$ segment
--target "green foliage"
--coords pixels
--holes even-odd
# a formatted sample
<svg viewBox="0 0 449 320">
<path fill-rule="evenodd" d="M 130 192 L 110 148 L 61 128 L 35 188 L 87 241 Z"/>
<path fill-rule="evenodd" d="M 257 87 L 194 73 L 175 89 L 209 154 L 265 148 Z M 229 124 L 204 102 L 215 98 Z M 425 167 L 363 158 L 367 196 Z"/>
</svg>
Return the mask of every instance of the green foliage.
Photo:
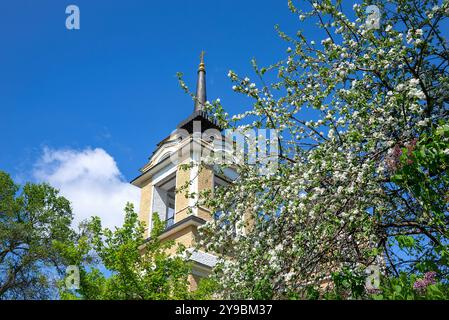
<svg viewBox="0 0 449 320">
<path fill-rule="evenodd" d="M 191 298 L 197 300 L 207 300 L 219 298 L 214 294 L 219 291 L 218 290 L 218 283 L 212 278 L 211 277 L 207 277 L 200 280 L 199 284 L 197 288 L 194 292 L 191 293 Z"/>
<path fill-rule="evenodd" d="M 439 282 L 427 286 L 422 290 L 417 290 L 413 285 L 420 279 L 415 275 L 409 275 L 405 273 L 401 273 L 398 277 L 382 278 L 380 292 L 376 294 L 371 295 L 371 298 L 377 300 L 449 300 L 449 287 L 447 283 Z"/>
<path fill-rule="evenodd" d="M 68 300 L 77 299 L 201 299 L 211 298 L 216 285 L 212 280 L 205 279 L 200 282 L 199 289 L 193 293 L 188 291 L 188 276 L 192 268 L 186 258 L 185 248 L 178 246 L 176 255 L 170 255 L 168 251 L 174 249 L 174 241 L 160 241 L 158 237 L 165 228 L 165 224 L 155 212 L 153 216 L 153 227 L 150 238 L 144 239 L 144 227 L 130 204 L 126 206 L 123 226 L 114 230 L 103 229 L 99 218 L 95 217 L 80 224 L 78 233 L 71 229 L 72 215 L 69 201 L 58 195 L 58 191 L 46 184 L 26 184 L 21 190 L 8 175 L 0 170 L 0 299 L 34 299 L 57 298 L 59 289 L 59 298 Z M 69 265 L 79 266 L 80 288 L 76 290 L 69 290 L 65 285 L 65 279 L 53 280 L 58 274 L 62 276 Z"/>
<path fill-rule="evenodd" d="M 336 273 L 332 275 L 332 282 L 323 295 L 323 291 L 312 287 L 308 287 L 303 291 L 307 292 L 303 298 L 308 299 L 313 299 L 340 300 L 344 299 L 383 300 L 449 300 L 449 286 L 447 281 L 429 280 L 428 273 L 419 276 L 415 274 L 409 274 L 402 272 L 396 277 L 381 276 L 379 289 L 366 290 L 364 286 L 365 284 L 365 276 L 352 273 L 348 268 L 342 272 Z"/>
<path fill-rule="evenodd" d="M 398 166 L 392 179 L 398 186 L 406 190 L 416 205 L 422 212 L 411 226 L 417 228 L 429 238 L 433 244 L 435 250 L 431 252 L 425 252 L 428 241 L 416 236 L 398 235 L 396 239 L 400 248 L 407 248 L 416 252 L 421 255 L 425 253 L 425 259 L 416 265 L 418 269 L 438 265 L 440 269 L 446 269 L 449 265 L 449 249 L 448 245 L 449 231 L 447 217 L 449 194 L 449 124 L 441 122 L 439 125 L 422 134 L 419 139 L 402 148 Z"/>
<path fill-rule="evenodd" d="M 400 248 L 410 248 L 414 246 L 415 245 L 415 241 L 413 237 L 409 236 L 401 235 L 399 235 L 395 237 L 397 241 Z"/>
<path fill-rule="evenodd" d="M 362 298 L 365 294 L 365 282 L 366 276 L 354 273 L 353 271 L 348 268 L 344 268 L 342 271 L 338 272 L 332 274 L 332 282 L 330 287 L 324 294 L 321 298 L 328 300 L 358 299 Z"/>
<path fill-rule="evenodd" d="M 316 300 L 320 298 L 320 291 L 317 289 L 313 288 L 313 286 L 307 286 L 305 290 L 305 299 L 310 300 Z M 299 298 L 299 296 L 294 297 L 294 296 L 291 298 Z"/>
<path fill-rule="evenodd" d="M 134 211 L 132 205 L 128 204 L 125 209 L 125 218 L 123 226 L 114 230 L 102 229 L 99 218 L 94 218 L 85 225 L 84 234 L 75 245 L 66 248 L 67 255 L 77 260 L 77 265 L 81 266 L 81 281 L 79 290 L 69 291 L 62 284 L 60 287 L 62 299 L 146 299 L 150 300 L 169 299 L 184 299 L 192 297 L 188 290 L 188 274 L 190 270 L 190 266 L 182 255 L 185 249 L 179 246 L 177 255 L 171 256 L 166 251 L 175 245 L 172 241 L 161 242 L 158 237 L 165 227 L 163 222 L 161 222 L 157 214 L 153 215 L 154 225 L 150 239 L 144 239 L 144 225 L 139 221 L 138 216 Z M 112 274 L 108 276 L 101 272 L 97 265 L 85 264 L 85 257 L 97 254 L 98 261 Z"/>
<path fill-rule="evenodd" d="M 7 173 L 0 171 L 0 299 L 44 299 L 54 297 L 55 292 L 51 277 L 52 270 L 64 271 L 65 261 L 60 250 L 61 246 L 67 245 L 74 237 L 74 233 L 70 226 L 72 219 L 72 214 L 69 201 L 58 195 L 58 191 L 46 184 L 36 184 L 28 183 L 21 188 L 15 184 Z"/>
<path fill-rule="evenodd" d="M 255 281 L 254 286 L 252 289 L 251 295 L 254 296 L 254 299 L 259 300 L 265 300 L 272 299 L 273 295 L 273 288 L 269 277 L 264 277 L 266 278 L 259 279 Z"/>
<path fill-rule="evenodd" d="M 449 176 L 448 172 L 449 164 L 449 124 L 443 124 L 433 129 L 428 133 L 423 133 L 415 145 L 407 146 L 402 149 L 399 168 L 392 177 L 392 181 L 403 187 L 408 189 L 413 196 L 420 202 L 426 211 L 435 215 L 436 222 L 441 224 L 447 205 L 449 197 Z M 446 196 L 441 196 L 442 192 L 446 191 Z"/>
</svg>

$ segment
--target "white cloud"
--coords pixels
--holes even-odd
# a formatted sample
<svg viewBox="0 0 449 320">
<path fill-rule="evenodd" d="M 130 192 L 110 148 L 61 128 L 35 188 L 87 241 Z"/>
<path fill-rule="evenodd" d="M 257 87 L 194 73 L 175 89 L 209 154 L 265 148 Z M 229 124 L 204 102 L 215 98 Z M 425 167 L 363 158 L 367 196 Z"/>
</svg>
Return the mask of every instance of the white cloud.
<svg viewBox="0 0 449 320">
<path fill-rule="evenodd" d="M 103 226 L 109 228 L 122 225 L 124 216 L 124 208 L 127 202 L 133 203 L 135 210 L 139 210 L 139 189 L 131 185 L 122 176 L 113 157 L 104 150 L 100 148 L 93 149 L 89 148 L 83 150 L 63 149 L 56 150 L 44 148 L 43 153 L 34 166 L 33 173 L 34 178 L 42 182 L 47 182 L 54 187 L 60 190 L 61 195 L 71 201 L 74 215 L 74 225 L 92 216 L 100 216 Z"/>
</svg>

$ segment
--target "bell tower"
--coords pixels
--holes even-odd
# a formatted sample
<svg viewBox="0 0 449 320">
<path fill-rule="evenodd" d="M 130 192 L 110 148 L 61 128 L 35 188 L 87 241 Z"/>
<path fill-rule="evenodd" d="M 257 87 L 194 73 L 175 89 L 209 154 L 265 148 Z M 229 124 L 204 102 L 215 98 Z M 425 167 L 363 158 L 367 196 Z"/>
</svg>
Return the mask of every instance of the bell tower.
<svg viewBox="0 0 449 320">
<path fill-rule="evenodd" d="M 206 102 L 206 70 L 204 60 L 204 52 L 202 52 L 198 69 L 197 85 L 193 111 L 188 117 L 181 121 L 173 132 L 160 142 L 146 164 L 140 170 L 140 175 L 130 183 L 141 189 L 141 196 L 139 218 L 146 224 L 145 237 L 149 236 L 153 224 L 152 219 L 153 213 L 157 213 L 162 221 L 166 221 L 166 229 L 160 236 L 161 240 L 172 240 L 185 246 L 192 252 L 191 259 L 193 263 L 193 268 L 191 278 L 191 289 L 195 289 L 199 279 L 207 275 L 216 262 L 216 256 L 199 250 L 193 249 L 197 235 L 197 228 L 212 218 L 209 210 L 201 205 L 199 197 L 200 192 L 207 189 L 213 190 L 215 185 L 227 183 L 226 179 L 215 174 L 212 166 L 201 166 L 203 151 L 213 151 L 213 137 L 221 138 L 221 128 L 207 113 L 204 109 Z M 175 246 L 171 253 L 175 253 Z"/>
</svg>

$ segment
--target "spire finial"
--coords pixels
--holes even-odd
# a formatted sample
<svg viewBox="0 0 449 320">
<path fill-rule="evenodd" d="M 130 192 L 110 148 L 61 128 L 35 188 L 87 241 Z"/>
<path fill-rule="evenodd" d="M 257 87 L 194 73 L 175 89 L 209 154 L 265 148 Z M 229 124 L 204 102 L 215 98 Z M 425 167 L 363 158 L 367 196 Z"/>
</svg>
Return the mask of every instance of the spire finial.
<svg viewBox="0 0 449 320">
<path fill-rule="evenodd" d="M 200 58 L 199 70 L 197 71 L 205 71 L 204 56 L 205 52 L 203 51 L 205 50 L 201 51 Z"/>
<path fill-rule="evenodd" d="M 197 90 L 196 93 L 194 108 L 194 111 L 201 111 L 206 101 L 206 90 L 205 73 L 206 73 L 204 61 L 204 56 L 205 52 L 203 50 L 200 55 L 200 62 L 198 70 Z"/>
</svg>

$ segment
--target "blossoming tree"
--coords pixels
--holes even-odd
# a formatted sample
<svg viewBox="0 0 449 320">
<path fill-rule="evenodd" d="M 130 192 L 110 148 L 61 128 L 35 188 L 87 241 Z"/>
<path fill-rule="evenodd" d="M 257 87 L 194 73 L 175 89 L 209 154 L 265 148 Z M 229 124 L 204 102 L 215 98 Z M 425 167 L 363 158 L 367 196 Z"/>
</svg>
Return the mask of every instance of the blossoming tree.
<svg viewBox="0 0 449 320">
<path fill-rule="evenodd" d="M 299 18 L 298 23 L 317 24 L 316 35 L 324 34 L 323 40 L 310 41 L 300 30 L 294 35 L 288 35 L 278 29 L 279 34 L 289 45 L 285 59 L 263 69 L 252 61 L 257 81 L 228 72 L 235 91 L 253 99 L 252 108 L 238 115 L 229 116 L 219 100 L 207 104 L 207 108 L 224 128 L 265 128 L 277 130 L 280 149 L 277 170 L 274 174 L 260 175 L 257 164 L 238 164 L 238 179 L 231 185 L 204 196 L 206 205 L 216 212 L 225 213 L 203 226 L 201 245 L 220 254 L 221 261 L 214 270 L 221 296 L 231 298 L 282 298 L 305 297 L 308 287 L 325 291 L 333 286 L 325 286 L 338 276 L 347 275 L 354 284 L 348 294 L 355 296 L 358 288 L 364 289 L 364 272 L 368 266 L 377 265 L 383 274 L 395 276 L 401 272 L 420 273 L 435 271 L 438 278 L 447 274 L 449 253 L 448 209 L 449 99 L 449 54 L 447 41 L 441 33 L 449 15 L 449 1 L 421 0 L 366 1 L 350 8 L 341 0 L 288 2 L 291 12 Z M 374 3 L 380 12 L 378 29 L 367 22 L 367 8 Z M 266 84 L 265 79 L 270 72 L 278 75 L 274 83 Z"/>
</svg>

